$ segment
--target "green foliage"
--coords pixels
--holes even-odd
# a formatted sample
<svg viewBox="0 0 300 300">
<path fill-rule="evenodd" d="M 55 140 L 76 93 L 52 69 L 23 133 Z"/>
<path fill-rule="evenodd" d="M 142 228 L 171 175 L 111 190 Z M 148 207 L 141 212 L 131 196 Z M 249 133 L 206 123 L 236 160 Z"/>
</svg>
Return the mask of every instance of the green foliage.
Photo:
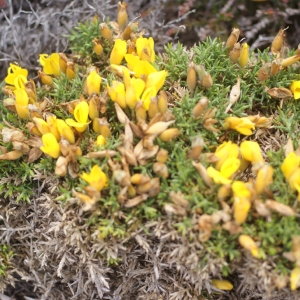
<svg viewBox="0 0 300 300">
<path fill-rule="evenodd" d="M 11 268 L 11 264 L 10 261 L 14 255 L 14 252 L 11 247 L 5 244 L 0 244 L 0 280 L 1 278 L 6 276 L 6 271 Z"/>
<path fill-rule="evenodd" d="M 70 49 L 74 52 L 80 55 L 84 58 L 91 59 L 89 58 L 93 52 L 93 45 L 92 40 L 95 38 L 99 37 L 100 32 L 99 27 L 99 23 L 98 19 L 93 21 L 87 21 L 83 24 L 84 23 L 79 23 L 78 26 L 73 29 L 68 37 L 68 38 L 70 42 Z"/>
</svg>

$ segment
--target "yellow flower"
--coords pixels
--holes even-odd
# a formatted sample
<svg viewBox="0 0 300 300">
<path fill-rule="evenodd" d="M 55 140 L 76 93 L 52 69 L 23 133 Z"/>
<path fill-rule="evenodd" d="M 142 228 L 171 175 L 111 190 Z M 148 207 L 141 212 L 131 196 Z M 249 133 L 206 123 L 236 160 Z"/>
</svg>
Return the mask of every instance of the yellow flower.
<svg viewBox="0 0 300 300">
<path fill-rule="evenodd" d="M 120 65 L 124 57 L 127 52 L 127 45 L 126 41 L 119 39 L 118 38 L 115 42 L 115 43 L 110 56 L 110 64 L 113 64 Z"/>
<path fill-rule="evenodd" d="M 243 158 L 252 163 L 264 162 L 264 160 L 261 153 L 259 145 L 257 142 L 249 141 L 243 141 L 240 146 L 240 150 L 243 157 Z"/>
<path fill-rule="evenodd" d="M 295 154 L 294 152 L 290 152 L 281 165 L 281 170 L 283 173 L 285 178 L 289 179 L 299 166 L 300 164 L 300 157 Z"/>
<path fill-rule="evenodd" d="M 156 90 L 159 91 L 163 85 L 165 81 L 166 77 L 168 73 L 169 72 L 162 70 L 164 71 L 154 72 L 148 75 L 146 83 L 146 85 L 145 89 L 147 89 L 153 86 L 155 86 Z"/>
<path fill-rule="evenodd" d="M 44 146 L 40 147 L 40 148 L 43 152 L 47 154 L 53 158 L 58 158 L 60 153 L 60 147 L 55 137 L 52 133 L 47 133 L 42 135 L 42 141 Z"/>
<path fill-rule="evenodd" d="M 40 54 L 40 63 L 43 67 L 43 70 L 45 74 L 59 76 L 61 72 L 60 65 L 60 58 L 58 53 L 54 53 L 50 55 L 50 56 L 46 54 Z"/>
<path fill-rule="evenodd" d="M 87 92 L 90 97 L 93 93 L 99 94 L 100 90 L 101 82 L 101 76 L 94 70 L 90 72 L 90 73 L 87 77 L 86 82 Z"/>
<path fill-rule="evenodd" d="M 300 80 L 298 81 L 293 81 L 290 87 L 291 92 L 294 94 L 294 99 L 300 99 Z"/>
<path fill-rule="evenodd" d="M 64 138 L 72 144 L 75 142 L 75 138 L 74 134 L 72 130 L 63 120 L 59 119 L 57 119 L 56 122 L 57 128 L 61 136 L 62 137 Z"/>
<path fill-rule="evenodd" d="M 90 173 L 88 175 L 87 173 L 83 173 L 80 177 L 87 182 L 93 187 L 99 191 L 101 191 L 104 187 L 108 185 L 108 179 L 106 175 L 101 169 L 98 165 L 94 165 L 92 168 Z"/>
<path fill-rule="evenodd" d="M 147 76 L 152 73 L 157 72 L 157 70 L 147 61 L 140 60 L 138 56 L 131 54 L 126 54 L 125 57 L 125 61 L 126 59 L 128 69 L 132 71 L 133 72 L 135 77 L 139 78 Z"/>
<path fill-rule="evenodd" d="M 290 278 L 290 287 L 292 291 L 296 290 L 297 288 L 298 286 L 299 288 L 300 282 L 300 267 L 296 267 L 291 271 Z"/>
<path fill-rule="evenodd" d="M 232 183 L 232 188 L 234 195 L 234 197 L 244 198 L 251 199 L 251 192 L 247 187 L 245 183 L 241 181 L 236 181 Z"/>
<path fill-rule="evenodd" d="M 29 98 L 25 90 L 21 89 L 15 89 L 14 92 L 16 100 L 15 105 L 18 116 L 23 119 L 27 119 L 29 116 L 29 111 L 28 106 Z"/>
<path fill-rule="evenodd" d="M 5 82 L 10 85 L 12 85 L 16 87 L 16 89 L 25 89 L 25 88 L 24 84 L 27 82 L 28 70 L 22 68 L 17 65 L 13 64 L 10 64 L 10 66 L 8 69 L 8 74 L 5 79 Z"/>
<path fill-rule="evenodd" d="M 224 129 L 233 129 L 245 135 L 251 135 L 253 129 L 254 131 L 255 127 L 254 123 L 249 120 L 250 119 L 245 118 L 231 117 L 227 117 L 225 120 L 224 125 Z"/>
<path fill-rule="evenodd" d="M 237 158 L 239 154 L 239 149 L 238 145 L 233 143 L 230 141 L 226 142 L 224 142 L 216 149 L 215 154 L 218 158 L 219 159 L 217 163 L 216 164 L 216 169 L 219 170 L 226 159 L 230 157 L 234 157 Z"/>
<path fill-rule="evenodd" d="M 248 213 L 251 207 L 251 199 L 252 195 L 250 190 L 249 190 L 244 182 L 240 181 L 236 181 L 232 183 L 232 188 L 234 199 L 234 218 L 237 223 L 240 224 L 244 223 L 247 219 Z"/>
<path fill-rule="evenodd" d="M 293 191 L 294 190 L 298 190 L 300 193 L 299 189 L 300 181 L 300 168 L 296 168 L 289 178 L 288 179 L 289 184 Z"/>
<path fill-rule="evenodd" d="M 212 281 L 212 285 L 217 288 L 221 290 L 231 290 L 233 287 L 232 283 L 227 280 L 223 280 L 213 279 Z"/>
<path fill-rule="evenodd" d="M 81 132 L 85 131 L 87 127 L 90 122 L 88 122 L 89 108 L 89 106 L 87 102 L 86 101 L 82 101 L 78 104 L 77 104 L 74 110 L 74 117 L 76 121 L 75 121 L 72 119 L 66 119 L 66 123 L 70 126 L 75 128 L 77 130 L 75 131 Z"/>
<path fill-rule="evenodd" d="M 113 81 L 111 87 L 107 85 L 108 93 L 112 101 L 117 102 L 124 110 L 126 107 L 126 100 L 125 91 L 125 87 L 123 83 L 118 81 Z"/>
<path fill-rule="evenodd" d="M 236 173 L 240 166 L 240 160 L 234 157 L 230 157 L 225 160 L 220 169 L 220 174 L 226 178 L 230 179 L 234 173 Z"/>
<path fill-rule="evenodd" d="M 137 53 L 140 59 L 143 60 L 151 62 L 154 62 L 155 59 L 154 42 L 153 38 L 151 37 L 148 39 L 141 36 L 136 40 L 136 45 Z"/>
</svg>

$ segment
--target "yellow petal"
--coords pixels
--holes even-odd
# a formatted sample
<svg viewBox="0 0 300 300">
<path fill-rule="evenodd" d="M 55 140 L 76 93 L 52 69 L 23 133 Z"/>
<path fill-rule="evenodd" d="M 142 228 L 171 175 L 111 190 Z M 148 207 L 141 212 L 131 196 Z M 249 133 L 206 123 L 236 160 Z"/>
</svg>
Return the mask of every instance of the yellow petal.
<svg viewBox="0 0 300 300">
<path fill-rule="evenodd" d="M 57 128 L 61 136 L 62 137 L 69 141 L 71 144 L 75 143 L 75 138 L 74 134 L 72 130 L 63 120 L 59 119 L 58 118 L 56 122 L 57 124 Z"/>
<path fill-rule="evenodd" d="M 213 279 L 212 281 L 212 285 L 221 290 L 231 290 L 233 287 L 232 283 L 227 280 L 223 280 Z"/>
<path fill-rule="evenodd" d="M 257 142 L 249 141 L 243 141 L 240 146 L 241 153 L 244 159 L 245 159 L 253 163 L 262 162 L 264 162 L 259 145 Z"/>
<path fill-rule="evenodd" d="M 290 277 L 290 287 L 292 291 L 296 290 L 300 283 L 300 267 L 298 267 L 294 268 L 291 272 Z"/>
<path fill-rule="evenodd" d="M 110 56 L 110 64 L 113 64 L 120 65 L 124 57 L 127 52 L 127 45 L 126 41 L 119 39 L 118 38 L 115 42 L 115 43 Z"/>
<path fill-rule="evenodd" d="M 258 257 L 259 253 L 258 252 L 258 248 L 256 244 L 252 238 L 250 236 L 246 235 L 240 235 L 239 238 L 239 242 L 242 247 L 250 251 L 254 257 Z"/>
<path fill-rule="evenodd" d="M 233 174 L 237 172 L 240 166 L 240 160 L 234 157 L 230 157 L 226 159 L 222 165 L 220 171 L 221 175 L 225 177 L 226 178 L 230 179 L 231 178 Z"/>
<path fill-rule="evenodd" d="M 60 147 L 55 137 L 52 133 L 47 133 L 42 136 L 42 141 L 44 146 L 40 147 L 41 150 L 45 153 L 54 158 L 58 158 L 60 153 Z"/>
<path fill-rule="evenodd" d="M 220 172 L 216 170 L 212 167 L 208 167 L 207 170 L 208 175 L 213 179 L 216 184 L 229 184 L 233 181 L 224 177 Z"/>
</svg>

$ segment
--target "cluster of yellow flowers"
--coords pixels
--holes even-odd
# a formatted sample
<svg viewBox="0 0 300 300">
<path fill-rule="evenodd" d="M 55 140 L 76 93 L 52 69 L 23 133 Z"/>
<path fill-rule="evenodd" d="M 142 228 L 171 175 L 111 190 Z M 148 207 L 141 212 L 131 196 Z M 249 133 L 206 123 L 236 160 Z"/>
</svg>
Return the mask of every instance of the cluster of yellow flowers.
<svg viewBox="0 0 300 300">
<path fill-rule="evenodd" d="M 100 58 L 104 53 L 104 38 L 111 46 L 108 70 L 118 78 L 103 88 L 102 82 L 108 80 L 100 76 L 100 70 L 94 66 L 87 68 L 83 89 L 83 95 L 65 105 L 74 118 L 60 119 L 46 109 L 49 104 L 47 100 L 39 101 L 34 81 L 27 79 L 28 71 L 15 64 L 10 64 L 5 82 L 7 83 L 3 90 L 9 97 L 4 100 L 4 105 L 9 109 L 16 112 L 21 119 L 29 120 L 26 126 L 32 137 L 28 138 L 18 129 L 2 129 L 3 140 L 13 143 L 14 151 L 2 154 L 0 159 L 17 159 L 23 155 L 28 155 L 28 162 L 35 161 L 44 153 L 56 159 L 55 175 L 65 176 L 68 172 L 73 178 L 79 177 L 89 184 L 84 189 L 85 193 L 73 192 L 74 196 L 88 204 L 87 209 L 100 199 L 100 193 L 109 183 L 108 177 L 96 163 L 88 173 L 77 174 L 78 164 L 78 157 L 83 155 L 80 143 L 86 131 L 92 130 L 98 134 L 93 146 L 98 150 L 105 145 L 111 136 L 110 125 L 105 117 L 101 117 L 106 111 L 106 99 L 107 93 L 115 105 L 117 119 L 124 125 L 125 133 L 121 138 L 122 142 L 118 150 L 121 155 L 120 162 L 112 161 L 111 157 L 116 155 L 116 151 L 108 150 L 89 152 L 86 156 L 90 158 L 108 157 L 108 164 L 112 172 L 112 177 L 122 187 L 118 199 L 119 203 L 129 208 L 137 205 L 148 198 L 158 194 L 160 187 L 159 177 L 153 178 L 143 174 L 130 174 L 129 166 L 146 165 L 147 159 L 154 158 L 153 172 L 164 179 L 170 177 L 166 163 L 168 152 L 153 143 L 157 137 L 166 143 L 181 134 L 177 128 L 167 128 L 175 122 L 172 112 L 168 110 L 167 93 L 162 90 L 168 73 L 155 67 L 155 55 L 153 37 L 146 38 L 139 32 L 137 23 L 127 23 L 126 3 L 118 3 L 118 24 L 113 24 L 116 34 L 104 23 L 100 24 L 101 39 L 93 39 L 94 51 Z M 289 216 L 296 214 L 292 208 L 269 198 L 273 196 L 269 189 L 273 181 L 273 168 L 264 161 L 259 144 L 252 141 L 244 141 L 239 145 L 229 141 L 222 143 L 214 153 L 207 153 L 203 155 L 210 165 L 206 169 L 199 160 L 204 144 L 202 137 L 198 135 L 193 142 L 188 156 L 193 160 L 193 164 L 207 185 L 212 188 L 213 183 L 218 184 L 218 199 L 223 209 L 223 228 L 233 234 L 244 232 L 241 225 L 245 222 L 252 207 L 260 216 L 269 217 L 272 211 Z M 79 74 L 77 65 L 63 53 L 40 54 L 40 63 L 43 68 L 37 72 L 40 80 L 49 90 L 55 87 L 55 78 L 65 75 L 68 80 L 74 80 Z M 254 129 L 270 127 L 271 119 L 257 115 L 239 118 L 232 116 L 224 120 L 223 128 L 235 130 L 246 136 L 252 135 Z M 291 188 L 297 191 L 300 202 L 300 156 L 291 150 L 281 165 L 281 169 Z M 249 56 L 249 47 L 245 42 L 242 47 L 238 42 L 239 30 L 234 28 L 226 44 L 229 50 L 229 57 L 233 63 L 238 62 L 242 68 L 248 64 Z M 193 95 L 198 79 L 202 88 L 207 89 L 213 85 L 212 78 L 203 66 L 190 62 L 187 68 L 187 87 Z M 218 133 L 218 128 L 212 126 L 218 122 L 213 118 L 217 109 L 207 108 L 209 102 L 208 98 L 202 97 L 192 111 L 194 119 L 202 118 L 203 128 Z M 174 204 L 166 204 L 165 210 L 182 216 L 186 214 L 187 201 L 178 193 L 170 193 Z M 254 257 L 261 258 L 261 251 L 250 236 L 242 234 L 238 237 L 240 245 L 251 252 Z M 216 221 L 215 216 L 202 215 L 199 219 L 199 230 L 205 231 L 203 241 L 207 240 Z M 227 112 L 240 96 L 240 77 L 232 89 Z M 242 174 L 251 163 L 254 178 L 245 182 L 234 179 L 236 175 Z M 291 273 L 291 288 L 296 289 L 300 275 L 300 267 L 296 267 Z M 273 63 L 283 68 L 299 60 L 300 54 L 293 57 Z M 294 81 L 290 87 L 295 99 L 300 98 L 300 81 Z M 223 281 L 213 280 L 216 286 L 223 289 L 232 289 L 231 283 Z M 279 53 L 281 48 L 280 39 L 282 31 L 272 45 L 272 51 Z M 267 71 L 267 76 L 273 76 L 275 71 L 271 67 Z M 231 195 L 234 201 L 231 207 L 226 201 Z M 270 66 L 265 66 L 257 77 L 264 78 L 262 73 Z M 130 113 L 137 122 L 129 119 L 125 112 Z M 134 146 L 133 134 L 140 140 Z"/>
</svg>

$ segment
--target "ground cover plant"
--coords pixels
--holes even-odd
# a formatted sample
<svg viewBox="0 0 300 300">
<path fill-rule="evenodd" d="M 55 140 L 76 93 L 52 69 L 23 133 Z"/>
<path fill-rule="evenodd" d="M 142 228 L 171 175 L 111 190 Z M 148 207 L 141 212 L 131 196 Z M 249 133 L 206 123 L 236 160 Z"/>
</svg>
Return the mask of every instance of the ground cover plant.
<svg viewBox="0 0 300 300">
<path fill-rule="evenodd" d="M 2 87 L 1 102 L 1 249 L 1 290 L 13 294 L 11 287 L 27 280 L 28 286 L 21 291 L 25 296 L 40 299 L 201 299 L 226 299 L 238 295 L 245 298 L 298 299 L 300 284 L 300 232 L 299 223 L 300 163 L 298 117 L 300 90 L 299 65 L 300 49 L 287 49 L 284 42 L 288 29 L 281 29 L 265 51 L 249 51 L 249 45 L 239 38 L 240 30 L 234 27 L 226 43 L 210 38 L 188 50 L 179 43 L 166 45 L 164 53 L 155 53 L 153 38 L 148 36 L 136 20 L 128 21 L 126 2 L 119 2 L 116 21 L 101 22 L 97 16 L 73 29 L 69 36 L 71 54 L 57 53 L 41 53 L 39 57 L 40 68 L 36 81 L 28 77 L 28 70 L 15 63 L 10 64 Z"/>
</svg>

